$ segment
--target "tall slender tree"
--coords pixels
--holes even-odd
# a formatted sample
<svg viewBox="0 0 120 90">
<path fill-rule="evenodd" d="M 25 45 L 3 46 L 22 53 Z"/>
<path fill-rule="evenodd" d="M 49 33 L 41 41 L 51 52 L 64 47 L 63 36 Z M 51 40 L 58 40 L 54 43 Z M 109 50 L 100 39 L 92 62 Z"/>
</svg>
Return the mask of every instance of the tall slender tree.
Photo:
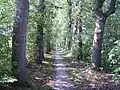
<svg viewBox="0 0 120 90">
<path fill-rule="evenodd" d="M 77 57 L 78 60 L 82 60 L 83 59 L 82 56 L 82 20 L 80 16 L 83 16 L 81 15 L 83 12 L 83 5 L 81 4 L 84 3 L 84 0 L 82 2 L 81 0 L 82 3 L 79 2 L 81 1 L 78 1 L 76 2 L 76 6 L 79 7 L 79 14 L 77 20 L 76 27 L 78 30 L 78 34 L 79 34 L 78 39 L 78 43 L 79 49 L 78 47 L 79 53 Z"/>
<path fill-rule="evenodd" d="M 37 32 L 36 45 L 36 63 L 38 64 L 42 64 L 42 62 L 44 59 L 44 44 L 43 37 L 43 33 L 44 29 L 43 31 L 44 27 L 44 11 L 45 9 L 44 0 L 39 0 L 38 3 L 37 12 L 38 10 L 37 15 Z"/>
<path fill-rule="evenodd" d="M 16 0 L 16 15 L 14 21 L 13 31 L 12 42 L 12 64 L 13 68 L 12 66 L 13 75 L 17 78 L 19 82 L 25 82 L 27 78 L 26 77 L 26 70 L 27 72 L 26 67 L 26 38 L 27 26 L 28 22 L 29 8 L 29 1 L 27 0 Z"/>
<path fill-rule="evenodd" d="M 78 59 L 82 60 L 82 34 L 81 36 L 82 32 L 82 22 L 80 18 L 78 22 L 79 24 L 79 30 L 78 28 L 79 32 L 79 36 L 78 39 L 79 41 L 78 43 L 79 49 L 78 48 L 79 52 L 77 59 L 80 60 Z"/>
<path fill-rule="evenodd" d="M 67 0 L 68 4 L 68 9 L 69 7 L 68 11 L 68 15 L 69 19 L 68 25 L 69 29 L 68 34 L 68 50 L 71 50 L 72 42 L 72 4 L 71 0 Z"/>
<path fill-rule="evenodd" d="M 116 7 L 115 9 L 116 0 L 110 0 L 109 5 L 109 7 L 107 11 L 105 12 L 104 13 L 102 9 L 103 5 L 103 2 L 104 4 L 105 0 L 94 0 L 94 4 L 93 2 L 94 6 L 94 15 L 96 20 L 95 25 L 94 35 L 93 44 L 92 60 L 94 66 L 98 68 L 100 67 L 101 63 L 101 53 L 102 43 L 104 31 L 104 27 L 105 27 L 106 20 L 111 14 L 115 13 Z"/>
</svg>

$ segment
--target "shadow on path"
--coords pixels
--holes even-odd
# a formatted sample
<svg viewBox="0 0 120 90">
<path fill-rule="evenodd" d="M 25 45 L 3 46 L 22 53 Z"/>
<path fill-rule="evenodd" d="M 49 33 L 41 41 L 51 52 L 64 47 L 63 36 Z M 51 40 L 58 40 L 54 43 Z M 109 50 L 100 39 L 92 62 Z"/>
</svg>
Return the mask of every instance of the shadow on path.
<svg viewBox="0 0 120 90">
<path fill-rule="evenodd" d="M 54 58 L 54 77 L 53 75 L 54 79 L 54 90 L 79 90 L 77 88 L 70 79 L 67 72 L 68 71 L 65 64 L 64 64 L 62 60 L 64 59 L 60 56 L 60 55 L 58 50 L 56 50 Z"/>
</svg>

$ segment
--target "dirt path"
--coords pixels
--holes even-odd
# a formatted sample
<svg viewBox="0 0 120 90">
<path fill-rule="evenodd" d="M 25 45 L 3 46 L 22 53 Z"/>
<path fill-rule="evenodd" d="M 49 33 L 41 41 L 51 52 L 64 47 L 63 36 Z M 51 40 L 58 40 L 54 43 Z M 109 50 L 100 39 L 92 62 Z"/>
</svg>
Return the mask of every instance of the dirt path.
<svg viewBox="0 0 120 90">
<path fill-rule="evenodd" d="M 56 50 L 54 58 L 54 77 L 53 75 L 54 79 L 54 90 L 78 90 L 72 82 L 69 77 L 67 71 L 68 71 L 66 66 L 63 62 L 62 60 L 64 59 L 60 56 L 60 55 L 58 50 Z"/>
<path fill-rule="evenodd" d="M 43 65 L 38 65 L 34 63 L 34 62 L 27 65 L 27 70 L 28 80 L 29 86 L 26 87 L 25 85 L 9 84 L 4 84 L 1 86 L 0 84 L 0 90 L 120 90 L 120 80 L 115 80 L 114 81 L 113 76 L 111 73 L 107 73 L 100 71 L 102 72 L 97 72 L 91 69 L 91 65 L 90 67 L 86 62 L 80 61 L 79 62 L 73 57 L 72 56 L 69 52 L 64 52 L 56 50 L 53 57 L 53 54 L 50 55 L 50 54 L 45 55 L 45 60 L 43 61 Z M 54 57 L 54 61 L 53 59 Z M 69 72 L 69 76 L 68 74 Z"/>
</svg>

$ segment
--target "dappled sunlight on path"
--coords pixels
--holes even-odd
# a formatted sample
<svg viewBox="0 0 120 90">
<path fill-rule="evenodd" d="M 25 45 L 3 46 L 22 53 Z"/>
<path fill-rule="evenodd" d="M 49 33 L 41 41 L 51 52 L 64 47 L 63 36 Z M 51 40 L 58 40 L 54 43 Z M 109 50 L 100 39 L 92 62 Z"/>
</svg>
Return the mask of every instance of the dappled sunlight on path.
<svg viewBox="0 0 120 90">
<path fill-rule="evenodd" d="M 62 60 L 64 59 L 59 55 L 59 51 L 57 50 L 56 50 L 54 58 L 54 73 L 53 78 L 54 76 L 53 89 L 56 90 L 78 90 L 75 86 L 70 79 L 68 75 L 66 66 L 63 62 Z"/>
</svg>

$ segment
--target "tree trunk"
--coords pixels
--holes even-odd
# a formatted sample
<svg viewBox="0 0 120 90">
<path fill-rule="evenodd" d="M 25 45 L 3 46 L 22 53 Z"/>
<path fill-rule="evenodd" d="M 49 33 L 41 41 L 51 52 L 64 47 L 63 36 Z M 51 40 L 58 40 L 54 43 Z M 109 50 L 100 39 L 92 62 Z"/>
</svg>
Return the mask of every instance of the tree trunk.
<svg viewBox="0 0 120 90">
<path fill-rule="evenodd" d="M 81 18 L 78 23 L 79 25 L 79 35 L 78 40 L 79 40 L 78 44 L 79 48 L 79 53 L 77 58 L 78 60 L 82 60 L 82 36 L 81 38 L 82 34 L 81 36 L 82 32 L 82 23 Z"/>
<path fill-rule="evenodd" d="M 44 11 L 45 5 L 44 4 L 44 0 L 39 0 L 38 5 L 38 14 L 37 12 L 38 16 L 37 19 L 38 17 L 37 24 L 37 34 L 36 45 L 37 43 L 36 48 L 36 63 L 38 64 L 42 64 L 42 62 L 44 59 L 44 45 L 43 36 L 44 22 Z"/>
<path fill-rule="evenodd" d="M 68 50 L 71 50 L 72 42 L 72 4 L 71 0 L 68 0 L 69 9 L 68 14 L 69 20 L 68 27 L 69 25 L 68 38 Z"/>
<path fill-rule="evenodd" d="M 26 34 L 28 21 L 29 7 L 29 1 L 27 0 L 16 0 L 16 14 L 14 22 L 13 30 L 12 43 L 12 67 L 13 75 L 17 78 L 19 82 L 25 82 L 27 78 L 26 77 Z"/>
<path fill-rule="evenodd" d="M 74 36 L 74 40 L 78 39 L 77 38 L 77 36 L 79 28 L 78 26 L 80 25 L 78 25 L 79 23 L 78 24 L 79 20 L 78 18 L 75 22 L 75 26 L 73 27 L 75 27 Z"/>
<path fill-rule="evenodd" d="M 104 29 L 106 20 L 104 19 L 101 20 L 97 19 L 96 21 L 96 25 L 95 28 L 96 26 L 94 33 L 93 47 L 92 58 L 93 62 L 96 67 L 99 67 L 101 64 L 101 54 L 102 42 Z"/>
<path fill-rule="evenodd" d="M 37 50 L 36 51 L 36 63 L 38 64 L 42 64 L 42 62 L 44 58 L 44 46 L 43 42 L 44 44 L 43 39 L 43 26 L 39 25 L 37 25 L 37 32 L 38 30 L 37 34 L 37 38 L 36 42 L 37 46 L 36 45 Z"/>
<path fill-rule="evenodd" d="M 105 24 L 107 17 L 108 17 L 112 14 L 115 13 L 115 8 L 116 0 L 111 0 L 110 2 L 108 11 L 107 11 L 104 13 L 103 14 L 102 7 L 105 0 L 94 0 L 94 13 L 96 20 L 94 34 L 93 45 L 92 58 L 92 62 L 94 66 L 94 67 L 99 68 L 101 64 L 101 55 L 102 43 L 104 31 Z"/>
<path fill-rule="evenodd" d="M 66 38 L 64 36 L 63 47 L 65 50 L 66 48 Z"/>
<path fill-rule="evenodd" d="M 49 54 L 51 51 L 51 45 L 50 41 L 47 40 L 46 52 L 46 54 Z"/>
<path fill-rule="evenodd" d="M 77 1 L 76 3 L 76 7 L 79 7 L 80 11 L 79 12 L 79 17 L 77 17 L 75 27 L 76 29 L 74 33 L 74 38 L 77 39 L 78 39 L 78 52 L 77 59 L 79 60 L 83 60 L 82 55 L 82 22 L 81 17 L 80 17 L 82 13 L 80 13 L 84 11 L 82 11 L 83 9 L 83 4 L 81 4 L 85 2 L 83 1 L 82 3 L 78 3 L 81 1 Z"/>
</svg>

